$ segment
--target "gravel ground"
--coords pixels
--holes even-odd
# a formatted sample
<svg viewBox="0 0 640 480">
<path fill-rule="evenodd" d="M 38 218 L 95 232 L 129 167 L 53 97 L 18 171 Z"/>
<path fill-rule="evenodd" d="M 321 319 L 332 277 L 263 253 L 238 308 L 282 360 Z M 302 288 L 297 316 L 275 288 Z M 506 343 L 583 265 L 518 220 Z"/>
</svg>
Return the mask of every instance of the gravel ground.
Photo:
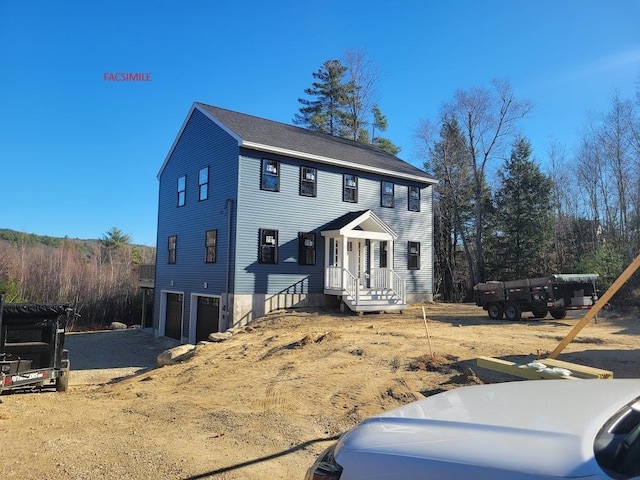
<svg viewBox="0 0 640 480">
<path fill-rule="evenodd" d="M 134 329 L 68 333 L 65 336 L 65 348 L 69 350 L 71 369 L 69 383 L 73 385 L 101 384 L 140 373 L 146 370 L 156 367 L 157 356 L 163 351 L 178 345 L 177 341 L 164 338 L 155 338 L 150 331 Z"/>
</svg>

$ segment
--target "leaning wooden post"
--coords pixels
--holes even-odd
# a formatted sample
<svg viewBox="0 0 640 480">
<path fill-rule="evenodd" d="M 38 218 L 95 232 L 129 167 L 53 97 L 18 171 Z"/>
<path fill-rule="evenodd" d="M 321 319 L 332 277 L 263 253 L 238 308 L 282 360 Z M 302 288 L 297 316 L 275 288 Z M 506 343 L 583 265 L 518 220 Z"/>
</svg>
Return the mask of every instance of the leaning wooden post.
<svg viewBox="0 0 640 480">
<path fill-rule="evenodd" d="M 622 273 L 596 303 L 587 313 L 579 323 L 575 325 L 573 329 L 569 333 L 549 356 L 552 359 L 556 358 L 559 354 L 576 336 L 589 321 L 596 317 L 598 313 L 607 303 L 611 298 L 637 269 L 640 267 L 640 254 L 635 259 Z"/>
<path fill-rule="evenodd" d="M 426 314 L 424 306 L 422 306 L 423 318 L 426 333 L 428 341 L 429 348 L 431 357 L 433 359 L 434 357 L 431 344 L 430 337 L 427 324 Z"/>
</svg>

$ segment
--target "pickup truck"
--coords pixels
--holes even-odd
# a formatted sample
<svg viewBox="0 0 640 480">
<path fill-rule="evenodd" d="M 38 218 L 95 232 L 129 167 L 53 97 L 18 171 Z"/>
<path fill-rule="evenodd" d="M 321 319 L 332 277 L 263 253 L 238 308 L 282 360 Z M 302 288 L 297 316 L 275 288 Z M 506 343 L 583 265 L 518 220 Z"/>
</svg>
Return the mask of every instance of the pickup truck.
<svg viewBox="0 0 640 480">
<path fill-rule="evenodd" d="M 75 314 L 68 304 L 12 303 L 4 304 L 4 296 L 0 294 L 0 392 L 29 388 L 53 387 L 60 392 L 66 391 L 68 387 L 70 364 L 68 351 L 64 347 L 65 327 Z"/>
</svg>

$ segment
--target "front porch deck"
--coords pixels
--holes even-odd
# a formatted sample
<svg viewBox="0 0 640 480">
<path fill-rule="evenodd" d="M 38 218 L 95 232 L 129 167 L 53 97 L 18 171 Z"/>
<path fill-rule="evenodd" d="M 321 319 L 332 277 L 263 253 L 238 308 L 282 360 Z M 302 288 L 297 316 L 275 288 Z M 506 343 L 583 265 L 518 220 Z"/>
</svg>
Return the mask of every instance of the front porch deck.
<svg viewBox="0 0 640 480">
<path fill-rule="evenodd" d="M 347 307 L 354 312 L 399 311 L 406 309 L 405 290 L 405 282 L 393 269 L 383 268 L 373 269 L 363 283 L 346 269 L 339 267 L 328 267 L 325 272 L 325 281 L 324 294 L 339 296 Z"/>
</svg>

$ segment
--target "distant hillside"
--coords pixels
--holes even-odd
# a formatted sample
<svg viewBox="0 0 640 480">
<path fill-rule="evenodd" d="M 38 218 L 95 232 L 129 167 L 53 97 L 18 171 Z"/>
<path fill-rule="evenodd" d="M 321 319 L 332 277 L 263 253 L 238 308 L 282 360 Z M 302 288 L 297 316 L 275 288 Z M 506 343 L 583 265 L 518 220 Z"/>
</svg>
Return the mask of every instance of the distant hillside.
<svg viewBox="0 0 640 480">
<path fill-rule="evenodd" d="M 58 247 L 65 241 L 75 243 L 80 245 L 93 244 L 100 242 L 98 239 L 83 239 L 64 237 L 57 237 L 21 232 L 9 229 L 0 228 L 0 240 L 5 240 L 13 244 L 30 246 L 43 245 L 54 247 Z M 154 246 L 140 245 L 133 244 L 133 246 L 144 248 L 155 248 Z"/>
</svg>

